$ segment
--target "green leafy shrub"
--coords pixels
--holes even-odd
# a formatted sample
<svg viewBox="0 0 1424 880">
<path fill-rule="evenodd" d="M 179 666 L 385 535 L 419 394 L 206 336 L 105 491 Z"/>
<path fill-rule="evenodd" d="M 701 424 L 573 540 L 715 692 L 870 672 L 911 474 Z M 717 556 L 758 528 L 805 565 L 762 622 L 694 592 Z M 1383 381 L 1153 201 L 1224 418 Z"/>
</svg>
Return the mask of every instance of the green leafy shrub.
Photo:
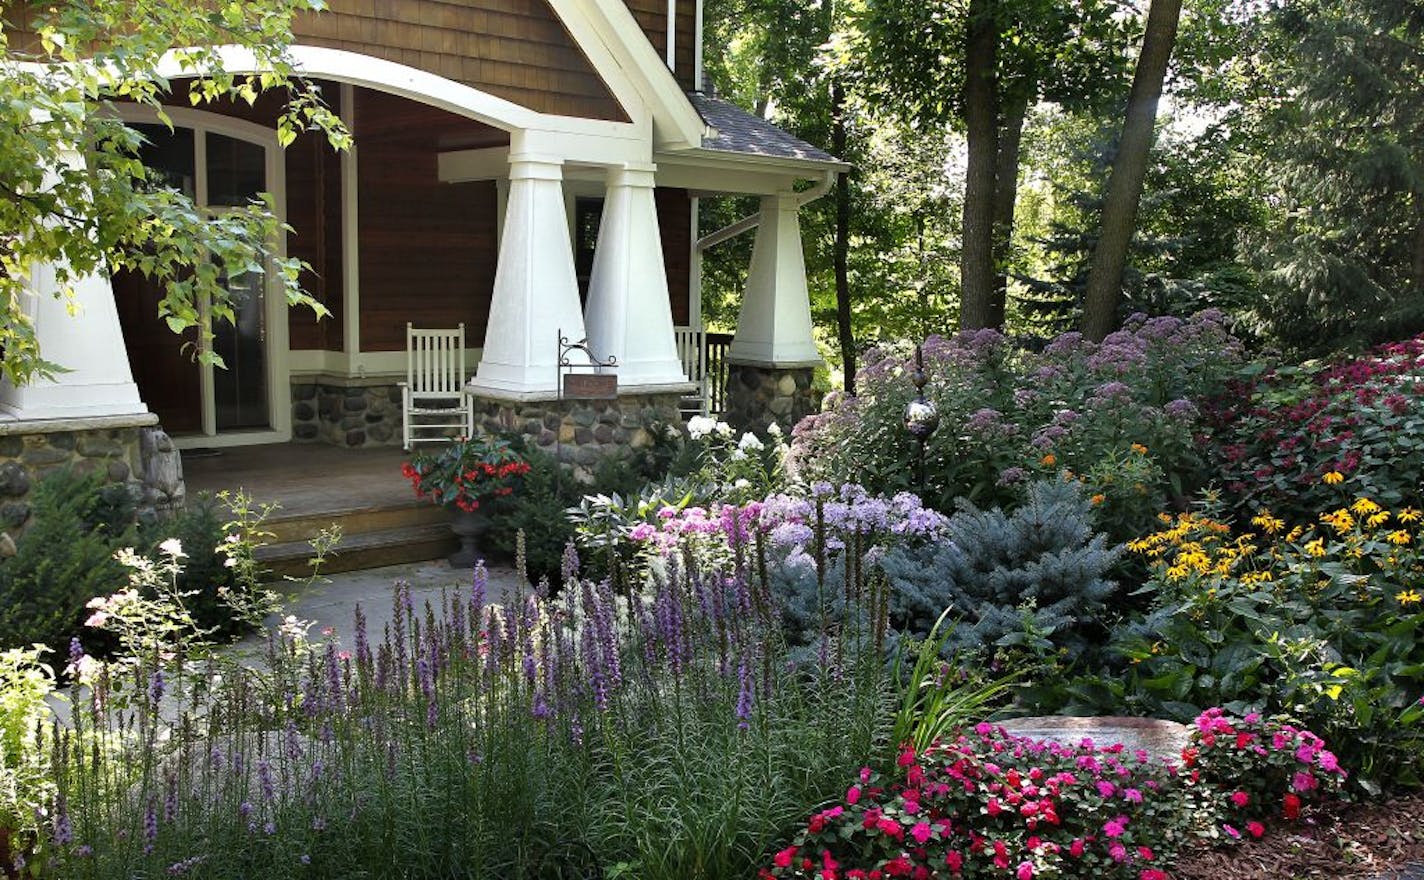
<svg viewBox="0 0 1424 880">
<path fill-rule="evenodd" d="M 588 506 L 588 498 L 621 498 L 636 494 L 651 481 L 662 477 L 664 473 L 654 470 L 665 462 L 665 457 L 651 453 L 606 457 L 593 468 L 591 482 L 579 481 L 572 469 L 559 464 L 553 456 L 527 444 L 515 443 L 516 448 L 531 468 L 522 478 L 519 491 L 499 502 L 492 518 L 486 546 L 512 554 L 521 531 L 524 535 L 526 573 L 534 583 L 546 578 L 555 587 L 561 582 L 561 566 L 566 546 L 577 537 L 579 518 L 569 514 L 572 509 Z"/>
<path fill-rule="evenodd" d="M 226 513 L 221 502 L 210 497 L 189 498 L 186 508 L 141 529 L 141 544 L 150 558 L 158 560 L 163 556 L 158 546 L 167 540 L 178 539 L 185 554 L 177 580 L 178 591 L 183 594 L 183 603 L 197 625 L 219 639 L 228 639 L 248 630 L 252 622 L 235 616 L 227 598 L 228 592 L 243 588 L 237 567 L 228 564 L 231 546 L 227 540 Z"/>
<path fill-rule="evenodd" d="M 1424 559 L 1419 550 L 1421 516 L 1417 510 L 1387 511 L 1369 499 L 1357 499 L 1352 506 L 1325 513 L 1320 526 L 1292 528 L 1266 512 L 1252 520 L 1259 532 L 1243 534 L 1203 513 L 1165 517 L 1164 529 L 1130 545 L 1152 562 L 1151 577 L 1143 588 L 1153 601 L 1146 619 L 1119 629 L 1112 650 L 1127 661 L 1126 674 L 1114 676 L 1120 700 L 1133 711 L 1187 721 L 1205 706 L 1220 704 L 1233 713 L 1282 714 L 1295 717 L 1336 745 L 1356 784 L 1370 791 L 1380 784 L 1419 785 L 1424 732 L 1414 707 L 1424 687 Z"/>
<path fill-rule="evenodd" d="M 133 543 L 133 533 L 118 515 L 123 506 L 105 486 L 102 474 L 85 475 L 63 469 L 44 476 L 32 489 L 33 523 L 17 542 L 17 554 L 0 564 L 0 646 L 23 647 L 38 643 L 59 651 L 65 650 L 71 637 L 80 633 L 85 614 L 84 605 L 92 598 L 109 592 L 126 580 L 123 568 L 112 558 L 116 548 L 125 541 Z"/>
<path fill-rule="evenodd" d="M 946 608 L 957 624 L 945 640 L 947 650 L 1020 648 L 1031 653 L 1061 652 L 1069 663 L 1083 658 L 1103 631 L 1100 620 L 1117 586 L 1106 577 L 1121 553 L 1107 545 L 1106 536 L 1094 533 L 1091 502 L 1075 482 L 1051 478 L 1031 483 L 1024 503 L 1009 513 L 1001 509 L 982 510 L 967 501 L 960 501 L 960 510 L 948 519 L 942 540 L 918 546 L 908 545 L 889 549 L 880 563 L 892 586 L 893 621 L 914 633 L 928 633 Z"/>
<path fill-rule="evenodd" d="M 1357 358 L 1247 375 L 1210 408 L 1211 454 L 1221 487 L 1243 506 L 1263 506 L 1291 520 L 1307 520 L 1338 501 L 1341 488 L 1391 507 L 1424 504 L 1424 343 L 1424 336 L 1379 347 Z"/>
</svg>

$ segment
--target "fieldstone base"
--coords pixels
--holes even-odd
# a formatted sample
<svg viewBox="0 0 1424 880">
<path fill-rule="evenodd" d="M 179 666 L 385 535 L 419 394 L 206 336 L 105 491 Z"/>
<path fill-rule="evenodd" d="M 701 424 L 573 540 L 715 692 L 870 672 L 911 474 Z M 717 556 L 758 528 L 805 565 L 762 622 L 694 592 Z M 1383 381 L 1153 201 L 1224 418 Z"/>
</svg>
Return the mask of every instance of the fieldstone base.
<svg viewBox="0 0 1424 880">
<path fill-rule="evenodd" d="M 521 435 L 532 445 L 574 467 L 576 475 L 587 476 L 591 467 L 606 457 L 652 446 L 659 431 L 680 430 L 679 393 L 623 395 L 615 400 L 556 400 L 515 401 L 475 397 L 475 423 L 477 432 Z"/>
<path fill-rule="evenodd" d="M 294 381 L 292 385 L 292 426 L 294 442 L 320 442 L 351 448 L 401 445 L 402 431 L 401 389 L 394 383 L 372 384 L 345 384 L 332 381 Z"/>
<path fill-rule="evenodd" d="M 25 530 L 31 519 L 30 495 L 35 484 L 48 473 L 66 467 L 81 473 L 102 473 L 109 482 L 127 485 L 143 518 L 183 506 L 185 495 L 180 456 L 169 437 L 157 425 L 154 416 L 59 420 L 0 422 L 0 534 L 0 556 L 13 552 L 13 539 Z"/>
<path fill-rule="evenodd" d="M 726 410 L 723 418 L 736 430 L 763 433 L 773 421 L 787 434 L 803 417 L 820 412 L 822 394 L 813 387 L 813 367 L 778 368 L 728 362 Z"/>
</svg>

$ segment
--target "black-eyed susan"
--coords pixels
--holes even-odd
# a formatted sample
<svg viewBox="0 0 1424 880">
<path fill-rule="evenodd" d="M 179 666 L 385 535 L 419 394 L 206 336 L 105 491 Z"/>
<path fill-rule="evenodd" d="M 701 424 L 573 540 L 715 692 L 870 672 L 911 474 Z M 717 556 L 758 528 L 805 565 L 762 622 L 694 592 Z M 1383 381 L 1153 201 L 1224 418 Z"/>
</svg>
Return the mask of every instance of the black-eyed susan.
<svg viewBox="0 0 1424 880">
<path fill-rule="evenodd" d="M 1411 589 L 1406 589 L 1396 594 L 1395 598 L 1401 605 L 1406 606 L 1420 603 L 1424 598 L 1418 591 Z"/>
<path fill-rule="evenodd" d="M 1412 539 L 1410 533 L 1404 530 L 1395 530 L 1386 537 L 1390 542 L 1400 546 L 1406 545 L 1410 543 Z"/>
<path fill-rule="evenodd" d="M 1324 474 L 1321 479 L 1324 484 L 1331 485 L 1336 485 L 1343 482 L 1344 476 L 1341 472 L 1332 470 Z"/>
</svg>

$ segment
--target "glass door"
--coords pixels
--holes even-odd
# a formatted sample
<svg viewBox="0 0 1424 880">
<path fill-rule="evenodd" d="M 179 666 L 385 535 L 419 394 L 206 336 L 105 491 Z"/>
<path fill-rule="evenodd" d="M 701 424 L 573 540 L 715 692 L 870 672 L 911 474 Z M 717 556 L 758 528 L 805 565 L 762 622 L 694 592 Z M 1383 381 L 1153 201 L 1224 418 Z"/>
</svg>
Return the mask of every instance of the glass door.
<svg viewBox="0 0 1424 880">
<path fill-rule="evenodd" d="M 157 282 L 132 273 L 115 273 L 114 287 L 131 363 L 142 397 L 174 435 L 215 436 L 230 432 L 272 429 L 272 404 L 270 392 L 266 285 L 263 274 L 246 273 L 225 279 L 235 321 L 212 323 L 211 351 L 223 360 L 223 368 L 201 364 L 193 358 L 200 335 L 192 331 L 176 336 L 156 316 L 162 290 Z M 164 183 L 188 194 L 201 209 L 213 215 L 247 204 L 261 192 L 269 191 L 267 146 L 212 131 L 134 123 L 148 140 L 139 157 L 162 177 Z M 198 303 L 202 321 L 211 323 L 210 304 Z"/>
</svg>

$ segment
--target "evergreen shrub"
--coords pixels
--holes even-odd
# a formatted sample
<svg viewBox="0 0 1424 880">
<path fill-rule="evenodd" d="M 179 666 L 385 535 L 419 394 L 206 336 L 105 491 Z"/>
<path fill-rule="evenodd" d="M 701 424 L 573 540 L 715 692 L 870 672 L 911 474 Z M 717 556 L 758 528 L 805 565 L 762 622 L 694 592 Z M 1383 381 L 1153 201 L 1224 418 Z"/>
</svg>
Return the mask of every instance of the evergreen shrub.
<svg viewBox="0 0 1424 880">
<path fill-rule="evenodd" d="M 1105 535 L 1094 533 L 1091 504 L 1078 484 L 1060 478 L 1035 481 L 1028 488 L 1025 502 L 1011 512 L 998 508 L 984 510 L 965 500 L 947 521 L 942 540 L 921 545 L 900 545 L 886 552 L 880 563 L 891 584 L 896 624 L 919 635 L 929 632 L 944 609 L 951 608 L 950 619 L 959 621 L 946 640 L 946 650 L 1021 648 L 1035 652 L 1060 651 L 1069 662 L 1083 657 L 1102 630 L 1100 621 L 1117 586 L 1106 576 L 1120 556 L 1119 548 L 1109 546 Z"/>
<path fill-rule="evenodd" d="M 109 592 L 125 582 L 124 569 L 112 558 L 115 547 L 126 540 L 132 543 L 133 532 L 123 518 L 124 502 L 106 485 L 101 474 L 84 475 L 66 468 L 52 472 L 36 482 L 32 491 L 32 526 L 16 541 L 17 554 L 0 564 L 0 648 L 16 648 L 38 643 L 59 651 L 81 630 L 85 604 L 90 598 Z M 127 508 L 130 523 L 133 507 L 130 501 Z"/>
</svg>

